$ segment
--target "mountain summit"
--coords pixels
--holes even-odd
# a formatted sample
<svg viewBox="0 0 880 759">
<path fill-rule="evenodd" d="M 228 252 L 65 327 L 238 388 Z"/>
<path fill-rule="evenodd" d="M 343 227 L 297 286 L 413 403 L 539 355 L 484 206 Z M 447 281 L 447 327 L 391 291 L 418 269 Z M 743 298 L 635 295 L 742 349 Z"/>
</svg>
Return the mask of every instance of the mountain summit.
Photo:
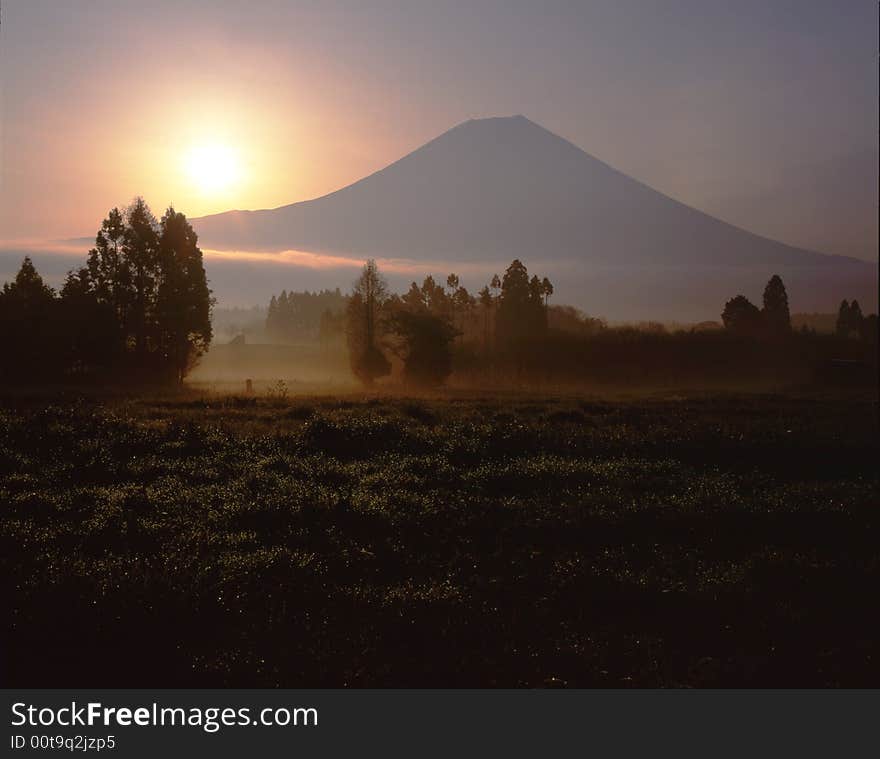
<svg viewBox="0 0 880 759">
<path fill-rule="evenodd" d="M 627 176 L 523 116 L 475 119 L 462 123 L 385 168 L 342 189 L 319 198 L 270 210 L 228 212 L 193 220 L 204 247 L 247 250 L 301 250 L 364 257 L 504 264 L 517 257 L 541 271 L 561 265 L 575 274 L 610 267 L 634 267 L 633 272 L 667 272 L 674 268 L 705 268 L 709 278 L 730 280 L 731 270 L 754 270 L 769 275 L 798 269 L 797 278 L 829 279 L 862 277 L 871 266 L 855 260 L 803 250 L 747 232 L 687 206 Z M 663 275 L 651 286 L 662 287 Z"/>
</svg>

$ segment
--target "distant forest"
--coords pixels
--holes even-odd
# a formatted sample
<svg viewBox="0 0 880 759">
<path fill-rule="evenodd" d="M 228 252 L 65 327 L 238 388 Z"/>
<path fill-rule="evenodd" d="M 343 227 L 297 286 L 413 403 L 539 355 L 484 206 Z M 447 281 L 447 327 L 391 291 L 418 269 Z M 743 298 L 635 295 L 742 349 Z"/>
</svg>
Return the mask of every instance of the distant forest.
<svg viewBox="0 0 880 759">
<path fill-rule="evenodd" d="M 333 290 L 294 292 L 282 291 L 279 296 L 272 296 L 266 314 L 265 327 L 266 335 L 271 339 L 282 342 L 294 342 L 315 340 L 321 337 L 325 339 L 341 328 L 341 318 L 346 308 L 347 297 L 337 288 Z"/>
</svg>

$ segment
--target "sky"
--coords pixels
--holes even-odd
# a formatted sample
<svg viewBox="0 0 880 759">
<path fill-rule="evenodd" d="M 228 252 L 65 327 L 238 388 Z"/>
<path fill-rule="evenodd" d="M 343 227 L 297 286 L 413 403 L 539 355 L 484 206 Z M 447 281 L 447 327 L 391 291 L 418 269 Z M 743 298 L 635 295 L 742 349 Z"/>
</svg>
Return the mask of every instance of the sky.
<svg viewBox="0 0 880 759">
<path fill-rule="evenodd" d="M 32 241 L 93 235 L 108 209 L 141 194 L 159 215 L 170 203 L 191 217 L 233 209 L 269 208 L 319 196 L 377 170 L 468 118 L 521 113 L 616 168 L 689 205 L 752 231 L 805 248 L 877 260 L 878 8 L 875 1 L 619 0 L 604 2 L 411 0 L 398 2 L 190 1 L 4 0 L 0 12 L 0 240 Z"/>
</svg>

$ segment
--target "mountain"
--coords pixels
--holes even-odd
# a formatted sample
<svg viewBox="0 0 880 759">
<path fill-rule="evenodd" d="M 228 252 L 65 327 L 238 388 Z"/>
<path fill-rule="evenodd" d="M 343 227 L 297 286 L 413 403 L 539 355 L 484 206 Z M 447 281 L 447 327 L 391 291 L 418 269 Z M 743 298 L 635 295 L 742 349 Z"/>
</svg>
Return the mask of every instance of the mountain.
<svg viewBox="0 0 880 759">
<path fill-rule="evenodd" d="M 876 264 L 804 250 L 752 234 L 685 205 L 625 175 L 522 116 L 470 120 L 450 130 L 387 167 L 351 185 L 322 197 L 270 210 L 228 212 L 192 220 L 204 248 L 255 251 L 298 250 L 363 258 L 405 259 L 437 264 L 471 264 L 500 269 L 514 258 L 521 258 L 531 269 L 563 279 L 559 297 L 612 318 L 695 318 L 718 315 L 724 299 L 746 288 L 746 295 L 757 301 L 766 278 L 777 272 L 789 283 L 790 296 L 801 310 L 833 310 L 841 298 L 860 297 L 876 304 Z M 625 300 L 637 301 L 622 309 Z"/>
</svg>

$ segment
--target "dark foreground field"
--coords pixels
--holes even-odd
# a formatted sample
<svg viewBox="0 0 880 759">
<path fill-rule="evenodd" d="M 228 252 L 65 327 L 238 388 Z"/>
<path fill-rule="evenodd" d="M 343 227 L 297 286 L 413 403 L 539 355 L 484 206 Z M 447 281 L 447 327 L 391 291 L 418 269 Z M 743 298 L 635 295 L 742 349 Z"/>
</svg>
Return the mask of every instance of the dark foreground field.
<svg viewBox="0 0 880 759">
<path fill-rule="evenodd" d="M 712 686 L 880 686 L 880 557 L 877 400 L 731 396 L 608 401 L 527 397 L 414 400 L 371 398 L 255 399 L 184 396 L 150 400 L 5 400 L 0 411 L 0 487 L 5 685 L 32 686 Z"/>
</svg>

